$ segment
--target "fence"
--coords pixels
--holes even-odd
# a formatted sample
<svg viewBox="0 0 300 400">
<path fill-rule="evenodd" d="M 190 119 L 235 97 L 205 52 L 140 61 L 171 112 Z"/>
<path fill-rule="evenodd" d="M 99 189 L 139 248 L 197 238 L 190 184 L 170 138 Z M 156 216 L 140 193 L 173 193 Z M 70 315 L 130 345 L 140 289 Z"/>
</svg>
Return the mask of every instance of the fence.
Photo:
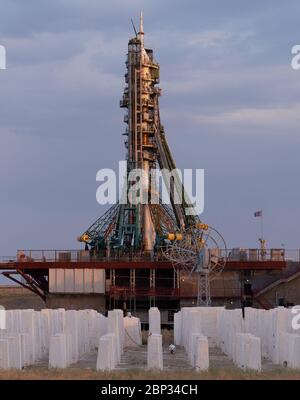
<svg viewBox="0 0 300 400">
<path fill-rule="evenodd" d="M 122 261 L 144 261 L 148 259 L 150 261 L 166 261 L 162 252 L 158 252 L 151 255 L 142 253 L 141 251 L 136 252 L 131 250 L 125 253 L 123 249 L 112 249 L 109 251 L 104 250 L 97 252 L 77 249 L 73 250 L 19 250 L 16 256 L 0 256 L 0 263 L 25 262 L 88 262 Z M 254 249 L 235 248 L 231 249 L 222 249 L 218 250 L 218 258 L 230 261 L 247 261 L 251 262 L 258 261 L 295 261 L 300 262 L 300 249 Z M 216 256 L 216 252 L 214 252 L 214 257 Z"/>
</svg>

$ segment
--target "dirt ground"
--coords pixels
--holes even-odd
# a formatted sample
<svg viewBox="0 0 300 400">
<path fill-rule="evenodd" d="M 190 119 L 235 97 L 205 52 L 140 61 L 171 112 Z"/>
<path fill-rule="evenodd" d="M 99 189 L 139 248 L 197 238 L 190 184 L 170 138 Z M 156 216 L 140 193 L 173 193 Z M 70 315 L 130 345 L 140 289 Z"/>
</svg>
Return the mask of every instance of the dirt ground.
<svg viewBox="0 0 300 400">
<path fill-rule="evenodd" d="M 16 289 L 12 288 L 5 288 L 0 286 L 0 305 L 8 309 L 34 309 L 38 311 L 45 308 L 45 304 L 40 297 L 29 291 L 21 288 Z"/>
</svg>

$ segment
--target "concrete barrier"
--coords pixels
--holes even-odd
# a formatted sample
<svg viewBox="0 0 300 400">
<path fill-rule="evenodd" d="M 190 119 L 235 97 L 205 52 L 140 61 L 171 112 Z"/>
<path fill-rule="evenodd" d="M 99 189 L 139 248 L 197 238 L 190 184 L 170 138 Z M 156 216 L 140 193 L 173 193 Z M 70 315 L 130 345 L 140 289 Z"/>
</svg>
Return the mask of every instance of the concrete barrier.
<svg viewBox="0 0 300 400">
<path fill-rule="evenodd" d="M 132 317 L 125 317 L 124 320 L 124 326 L 125 334 L 124 347 L 137 347 L 142 345 L 141 323 L 139 318 L 134 317 L 130 316 Z"/>
<path fill-rule="evenodd" d="M 65 334 L 70 335 L 69 340 L 71 346 L 71 350 L 69 350 L 71 353 L 71 358 L 70 363 L 75 363 L 78 361 L 79 357 L 79 338 L 78 319 L 78 315 L 77 311 L 73 310 L 67 310 L 65 316 Z"/>
<path fill-rule="evenodd" d="M 98 347 L 99 338 L 108 332 L 108 319 L 94 310 L 82 310 L 48 309 L 44 309 L 39 312 L 29 309 L 27 310 L 12 310 L 6 311 L 6 329 L 0 329 L 0 340 L 8 340 L 8 348 L 11 360 L 11 368 L 22 368 L 25 366 L 33 365 L 36 361 L 42 358 L 49 357 L 49 365 L 53 366 L 58 365 L 62 368 L 78 361 L 80 356 Z M 124 331 L 123 314 L 120 309 L 114 313 L 114 324 L 118 340 L 119 350 L 116 357 L 118 363 L 123 349 L 122 343 L 124 343 Z M 59 348 L 66 347 L 66 361 L 64 361 L 64 356 L 55 355 L 55 345 Z M 65 346 L 61 342 L 62 339 L 50 339 L 61 335 L 65 335 Z M 50 352 L 50 341 L 53 344 Z"/>
<path fill-rule="evenodd" d="M 117 363 L 116 350 L 115 345 L 116 347 L 116 339 L 115 334 L 107 334 L 102 336 L 99 340 L 97 360 L 96 369 L 104 371 L 105 370 L 110 370 L 114 369 Z"/>
<path fill-rule="evenodd" d="M 5 369 L 3 370 L 10 369 L 9 347 L 9 343 L 8 339 L 0 339 L 0 369 Z"/>
<path fill-rule="evenodd" d="M 9 356 L 10 364 L 10 368 L 12 369 L 16 369 L 20 370 L 22 369 L 24 365 L 24 361 L 22 358 L 21 343 L 21 339 L 20 334 L 15 335 L 17 336 L 12 336 L 8 337 Z"/>
<path fill-rule="evenodd" d="M 238 333 L 235 338 L 235 351 L 233 360 L 238 367 L 242 369 L 249 369 L 257 371 L 261 371 L 261 343 L 260 338 L 254 336 L 250 334 Z"/>
<path fill-rule="evenodd" d="M 0 308 L 0 330 L 2 330 L 6 329 L 6 323 L 7 315 L 7 311 L 4 309 Z"/>
<path fill-rule="evenodd" d="M 300 335 L 288 333 L 289 332 L 281 332 L 279 339 L 279 363 L 284 366 L 294 369 L 300 369 Z"/>
<path fill-rule="evenodd" d="M 119 363 L 121 358 L 121 354 L 123 353 L 124 333 L 124 327 L 123 314 L 122 310 L 114 310 L 108 312 L 108 334 L 112 334 L 115 335 L 116 349 L 117 363 Z"/>
<path fill-rule="evenodd" d="M 35 333 L 34 312 L 34 310 L 22 310 L 20 327 L 21 331 L 20 333 L 24 333 L 28 334 L 27 351 L 28 349 L 28 365 L 33 365 L 36 360 Z"/>
<path fill-rule="evenodd" d="M 56 334 L 50 338 L 49 353 L 49 368 L 67 368 L 68 364 L 67 344 L 66 335 L 64 334 Z"/>
<path fill-rule="evenodd" d="M 174 341 L 175 345 L 181 345 L 182 329 L 182 314 L 180 310 L 179 312 L 175 313 L 174 314 Z"/>
<path fill-rule="evenodd" d="M 150 369 L 154 369 L 163 370 L 162 339 L 162 335 L 160 334 L 152 334 L 150 333 L 148 338 L 147 353 L 147 368 Z"/>
<path fill-rule="evenodd" d="M 198 335 L 195 339 L 194 367 L 196 368 L 196 371 L 207 371 L 209 368 L 209 346 L 207 337 L 205 336 Z"/>
<path fill-rule="evenodd" d="M 29 335 L 30 334 L 22 333 L 18 335 L 20 335 L 21 351 L 21 355 L 23 366 L 29 366 L 30 364 L 30 359 L 31 345 L 31 341 Z"/>
<path fill-rule="evenodd" d="M 157 307 L 151 307 L 149 310 L 149 333 L 154 334 L 161 334 L 161 317 L 160 312 Z"/>
</svg>

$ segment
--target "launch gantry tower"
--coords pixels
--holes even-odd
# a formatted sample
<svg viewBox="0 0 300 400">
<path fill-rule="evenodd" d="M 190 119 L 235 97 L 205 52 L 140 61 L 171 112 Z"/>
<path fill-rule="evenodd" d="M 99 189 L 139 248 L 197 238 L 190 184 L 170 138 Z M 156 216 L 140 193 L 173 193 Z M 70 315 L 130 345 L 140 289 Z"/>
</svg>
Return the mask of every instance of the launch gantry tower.
<svg viewBox="0 0 300 400">
<path fill-rule="evenodd" d="M 129 199 L 123 204 L 119 203 L 113 206 L 88 229 L 80 237 L 80 241 L 85 242 L 87 246 L 98 251 L 110 249 L 124 253 L 131 251 L 139 251 L 146 255 L 156 250 L 170 234 L 173 235 L 200 221 L 189 202 L 182 183 L 176 171 L 176 166 L 165 135 L 164 128 L 160 121 L 159 102 L 161 90 L 158 86 L 160 68 L 153 55 L 153 50 L 145 47 L 144 40 L 143 18 L 141 13 L 139 32 L 129 41 L 127 54 L 125 80 L 126 84 L 120 106 L 127 110 L 123 120 L 127 126 L 124 134 L 127 153 L 127 178 L 129 188 L 136 183 L 131 177 L 134 170 L 140 169 L 144 171 L 143 180 L 142 196 L 146 201 L 135 205 Z M 170 196 L 170 206 L 162 203 L 161 198 L 157 203 L 151 204 L 151 196 L 158 193 L 157 181 L 149 173 L 157 168 L 172 172 L 172 178 Z M 183 200 L 179 205 L 176 199 L 178 198 Z M 189 208 L 189 215 L 185 212 Z"/>
</svg>

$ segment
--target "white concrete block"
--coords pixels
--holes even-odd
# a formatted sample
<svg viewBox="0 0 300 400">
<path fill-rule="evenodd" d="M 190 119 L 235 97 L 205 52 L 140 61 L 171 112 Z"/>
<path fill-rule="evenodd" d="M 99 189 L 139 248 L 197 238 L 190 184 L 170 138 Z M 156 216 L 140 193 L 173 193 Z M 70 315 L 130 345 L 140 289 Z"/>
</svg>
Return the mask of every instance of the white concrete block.
<svg viewBox="0 0 300 400">
<path fill-rule="evenodd" d="M 244 337 L 245 334 L 237 333 L 235 336 L 235 348 L 232 357 L 233 362 L 240 368 L 244 368 L 245 366 L 246 358 L 245 354 Z"/>
<path fill-rule="evenodd" d="M 64 334 L 56 334 L 50 338 L 49 353 L 49 368 L 67 368 L 68 364 L 67 348 L 66 335 Z"/>
<path fill-rule="evenodd" d="M 251 370 L 260 371 L 261 371 L 261 343 L 260 338 L 253 336 L 246 338 L 246 353 L 247 357 L 246 362 L 246 368 Z"/>
<path fill-rule="evenodd" d="M 197 307 L 197 309 L 200 315 L 201 323 L 201 330 L 204 336 L 206 336 L 209 342 L 212 346 L 217 344 L 218 340 L 218 325 L 219 317 L 221 313 L 224 309 L 224 307 Z"/>
<path fill-rule="evenodd" d="M 162 335 L 158 334 L 149 334 L 148 340 L 147 353 L 147 368 L 150 369 L 154 369 L 163 370 L 163 365 L 162 344 Z"/>
<path fill-rule="evenodd" d="M 280 333 L 288 331 L 288 310 L 283 307 L 278 307 L 269 311 L 271 315 L 271 320 L 268 327 L 269 337 L 269 350 L 270 358 L 275 364 L 279 364 L 280 360 L 279 361 Z"/>
<path fill-rule="evenodd" d="M 290 354 L 288 367 L 295 369 L 300 369 L 300 335 L 295 334 L 291 334 L 290 339 L 289 348 L 289 352 Z"/>
<path fill-rule="evenodd" d="M 237 335 L 236 333 L 235 350 L 234 361 L 236 365 L 240 368 L 245 369 L 249 369 L 259 371 L 261 371 L 261 343 L 260 338 L 254 336 L 250 334 L 238 333 Z"/>
<path fill-rule="evenodd" d="M 180 310 L 179 312 L 175 313 L 174 316 L 174 341 L 175 345 L 181 345 L 182 327 L 182 315 Z"/>
<path fill-rule="evenodd" d="M 209 348 L 208 341 L 207 337 L 203 336 L 198 336 L 195 341 L 194 365 L 196 369 L 196 371 L 207 371 L 209 368 Z"/>
<path fill-rule="evenodd" d="M 72 350 L 71 354 L 72 354 L 70 363 L 75 363 L 78 361 L 79 357 L 79 339 L 78 318 L 78 312 L 74 310 L 68 310 L 66 311 L 65 320 L 65 332 L 67 335 L 71 335 L 71 342 Z"/>
<path fill-rule="evenodd" d="M 88 320 L 89 318 L 87 310 L 79 310 L 78 313 L 78 322 L 79 342 L 79 355 L 81 355 L 90 352 L 91 348 L 90 346 L 89 331 L 89 325 Z"/>
<path fill-rule="evenodd" d="M 185 335 L 185 341 L 183 344 L 188 354 L 189 360 L 190 358 L 190 362 L 193 366 L 194 353 L 195 349 L 195 335 L 199 335 L 202 334 L 201 327 L 201 311 L 196 308 L 190 308 L 186 320 L 188 333 L 186 334 Z"/>
<path fill-rule="evenodd" d="M 27 347 L 28 365 L 33 365 L 36 360 L 36 350 L 35 339 L 36 335 L 35 331 L 34 312 L 34 310 L 23 310 L 21 314 L 21 333 L 28 333 Z"/>
<path fill-rule="evenodd" d="M 195 355 L 196 343 L 199 337 L 204 336 L 200 334 L 202 333 L 191 333 L 190 336 L 188 346 L 188 348 L 186 349 L 189 361 L 189 362 L 193 367 L 195 363 Z"/>
<path fill-rule="evenodd" d="M 99 339 L 98 351 L 96 369 L 99 370 L 111 370 L 115 368 L 116 364 L 116 350 L 114 347 L 116 342 L 115 338 L 116 340 L 115 334 L 106 334 Z"/>
<path fill-rule="evenodd" d="M 31 358 L 30 356 L 31 352 L 31 348 L 32 342 L 30 338 L 30 335 L 26 333 L 22 333 L 18 335 L 20 335 L 21 349 L 21 356 L 23 367 L 31 365 Z"/>
<path fill-rule="evenodd" d="M 2 329 L 5 329 L 10 333 L 14 332 L 14 325 L 13 312 L 10 310 L 5 310 L 1 309 L 0 307 L 0 326 L 1 324 L 1 320 L 3 317 L 3 315 L 5 319 L 5 323 L 6 327 Z M 4 314 L 3 312 L 4 311 Z"/>
<path fill-rule="evenodd" d="M 108 312 L 108 333 L 115 334 L 116 341 L 117 355 L 118 362 L 120 362 L 122 351 L 123 353 L 124 333 L 124 327 L 123 314 L 122 310 L 114 310 Z"/>
<path fill-rule="evenodd" d="M 97 319 L 98 315 L 97 311 L 93 310 L 90 310 L 88 316 L 89 330 L 89 334 L 90 346 L 93 350 L 97 348 L 99 340 L 98 329 Z"/>
<path fill-rule="evenodd" d="M 9 354 L 10 366 L 11 369 L 16 369 L 21 370 L 23 367 L 24 362 L 23 361 L 22 356 L 21 343 L 21 339 L 20 334 L 15 335 L 17 336 L 12 336 L 8 337 Z"/>
<path fill-rule="evenodd" d="M 49 319 L 47 314 L 41 312 L 41 337 L 41 353 L 42 357 L 49 353 L 49 342 L 50 338 L 49 331 Z"/>
<path fill-rule="evenodd" d="M 279 364 L 283 365 L 289 368 L 298 369 L 300 368 L 300 335 L 288 333 L 289 332 L 280 332 L 279 337 Z"/>
<path fill-rule="evenodd" d="M 2 369 L 6 370 L 10 369 L 9 347 L 9 343 L 8 339 L 1 339 L 0 342 L 0 369 Z"/>
<path fill-rule="evenodd" d="M 65 334 L 66 346 L 67 362 L 67 366 L 68 366 L 78 361 L 78 357 L 77 360 L 73 352 L 73 335 L 71 334 Z"/>
<path fill-rule="evenodd" d="M 34 312 L 33 318 L 34 320 L 34 340 L 35 356 L 35 360 L 41 359 L 42 355 L 42 324 L 41 313 L 39 312 Z"/>
<path fill-rule="evenodd" d="M 160 312 L 157 307 L 151 307 L 149 310 L 149 333 L 156 334 L 161 334 L 161 319 Z"/>
<path fill-rule="evenodd" d="M 98 346 L 100 337 L 108 333 L 108 318 L 103 315 L 99 313 L 97 313 L 96 320 L 96 332 L 97 348 Z"/>
<path fill-rule="evenodd" d="M 124 319 L 125 339 L 124 343 L 124 347 L 137 347 L 142 345 L 141 323 L 139 318 L 137 318 L 132 316 L 130 317 L 125 317 Z"/>
<path fill-rule="evenodd" d="M 0 339 L 7 339 L 8 333 L 6 329 L 2 329 L 1 331 L 0 329 Z"/>
</svg>

